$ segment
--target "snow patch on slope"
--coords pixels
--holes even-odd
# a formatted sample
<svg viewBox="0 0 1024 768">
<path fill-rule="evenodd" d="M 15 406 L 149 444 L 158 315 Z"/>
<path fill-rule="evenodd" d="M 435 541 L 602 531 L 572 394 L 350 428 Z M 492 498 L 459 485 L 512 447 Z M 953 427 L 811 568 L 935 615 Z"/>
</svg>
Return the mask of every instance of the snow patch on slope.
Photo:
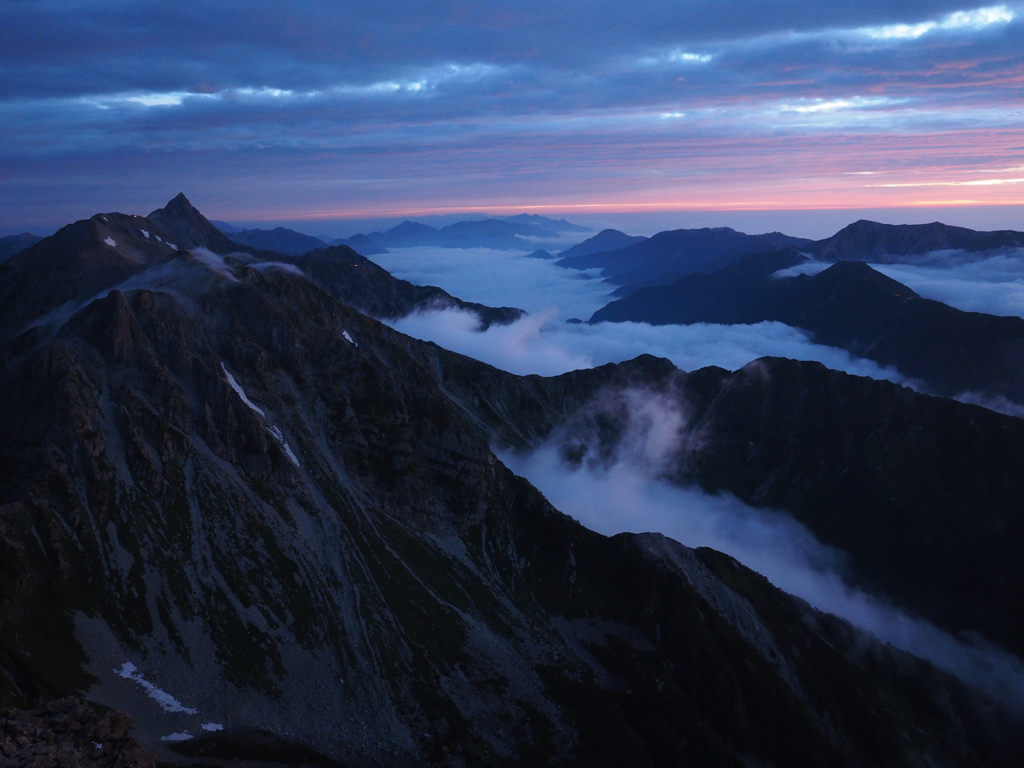
<svg viewBox="0 0 1024 768">
<path fill-rule="evenodd" d="M 239 396 L 246 405 L 261 416 L 266 417 L 265 412 L 250 400 L 242 388 L 227 369 L 222 361 L 221 366 L 227 378 L 228 383 L 231 387 Z"/>
<path fill-rule="evenodd" d="M 197 709 L 186 707 L 178 700 L 171 695 L 144 679 L 133 663 L 129 662 L 124 662 L 120 670 L 114 669 L 115 674 L 138 684 L 167 712 L 191 714 L 199 714 Z"/>
</svg>

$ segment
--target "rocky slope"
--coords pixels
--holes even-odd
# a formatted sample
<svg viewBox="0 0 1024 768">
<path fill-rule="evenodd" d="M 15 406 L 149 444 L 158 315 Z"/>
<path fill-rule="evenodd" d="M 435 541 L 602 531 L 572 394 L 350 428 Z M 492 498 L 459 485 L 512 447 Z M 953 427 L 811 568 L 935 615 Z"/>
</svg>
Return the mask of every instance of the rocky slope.
<svg viewBox="0 0 1024 768">
<path fill-rule="evenodd" d="M 132 718 L 121 712 L 107 712 L 101 716 L 82 699 L 67 698 L 49 702 L 42 710 L 12 710 L 0 711 L 0 752 L 4 757 L 1 763 L 7 768 L 155 768 L 157 759 L 128 734 L 132 726 Z"/>
<path fill-rule="evenodd" d="M 177 252 L 174 290 L 116 287 L 53 326 L 29 328 L 4 344 L 0 377 L 0 699 L 24 706 L 76 691 L 137 718 L 137 739 L 165 760 L 252 759 L 358 766 L 493 765 L 1012 765 L 1022 754 L 1017 722 L 947 675 L 791 598 L 725 556 L 651 536 L 600 537 L 562 514 L 497 460 L 489 445 L 496 438 L 523 445 L 542 439 L 605 388 L 693 381 L 688 398 L 735 390 L 741 408 L 792 420 L 766 393 L 787 401 L 788 389 L 752 388 L 715 370 L 687 376 L 652 358 L 557 378 L 516 377 L 399 334 L 349 307 L 289 263 L 277 266 L 229 255 L 215 261 Z M 802 398 L 861 397 L 861 380 L 819 381 L 807 376 Z M 811 491 L 825 486 L 796 447 L 788 464 Z M 709 476 L 745 444 L 739 434 L 708 455 Z M 180 222 L 165 214 L 160 225 L 180 239 L 197 229 L 187 210 Z M 885 389 L 893 418 L 918 414 Z M 753 479 L 767 458 L 734 472 Z M 1005 426 L 995 421 L 977 428 L 984 436 Z M 772 421 L 755 425 L 778 438 Z M 777 446 L 762 435 L 765 453 Z"/>
</svg>

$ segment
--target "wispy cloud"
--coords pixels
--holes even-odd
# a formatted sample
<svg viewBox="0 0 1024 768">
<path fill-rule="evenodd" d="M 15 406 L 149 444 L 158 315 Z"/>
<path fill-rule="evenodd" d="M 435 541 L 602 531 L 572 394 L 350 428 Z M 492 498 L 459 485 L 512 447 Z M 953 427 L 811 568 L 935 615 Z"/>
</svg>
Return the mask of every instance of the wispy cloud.
<svg viewBox="0 0 1024 768">
<path fill-rule="evenodd" d="M 928 21 L 911 24 L 894 24 L 875 27 L 866 27 L 855 31 L 871 39 L 885 40 L 915 40 L 931 32 L 938 31 L 978 31 L 990 26 L 1007 24 L 1015 18 L 1015 12 L 1003 5 L 960 11 L 949 14 L 937 21 Z"/>
</svg>

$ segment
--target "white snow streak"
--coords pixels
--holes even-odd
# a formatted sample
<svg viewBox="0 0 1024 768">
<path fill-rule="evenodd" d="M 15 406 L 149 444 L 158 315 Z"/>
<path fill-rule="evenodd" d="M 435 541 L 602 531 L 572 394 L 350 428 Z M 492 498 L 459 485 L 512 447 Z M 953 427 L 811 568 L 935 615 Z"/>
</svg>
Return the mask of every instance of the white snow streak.
<svg viewBox="0 0 1024 768">
<path fill-rule="evenodd" d="M 215 732 L 223 730 L 223 725 L 218 723 L 214 723 L 206 723 L 201 726 L 204 731 Z"/>
<path fill-rule="evenodd" d="M 104 239 L 104 243 L 111 247 L 117 247 L 117 244 L 115 240 L 114 241 L 111 237 L 107 237 Z"/>
<path fill-rule="evenodd" d="M 262 416 L 266 416 L 265 412 L 253 403 L 249 399 L 244 391 L 227 369 L 223 362 L 221 362 L 222 369 L 226 375 L 228 383 L 248 407 Z"/>
<path fill-rule="evenodd" d="M 146 239 L 150 239 L 150 233 L 146 230 L 142 229 L 144 230 L 140 230 Z"/>
<path fill-rule="evenodd" d="M 192 734 L 187 730 L 184 731 L 172 733 L 168 735 L 160 737 L 160 741 L 171 742 L 180 742 L 190 740 L 193 738 Z"/>
<path fill-rule="evenodd" d="M 179 712 L 187 714 L 199 714 L 197 709 L 186 707 L 179 701 L 171 695 L 144 679 L 133 663 L 125 662 L 120 670 L 114 670 L 115 674 L 125 679 L 131 680 L 139 685 L 167 712 Z"/>
<path fill-rule="evenodd" d="M 289 445 L 284 439 L 282 432 L 277 426 L 271 426 L 269 430 L 271 434 L 281 446 L 288 457 L 297 468 L 302 467 Z"/>
<path fill-rule="evenodd" d="M 345 330 L 342 335 L 348 342 L 358 347 L 358 345 L 353 339 L 347 330 Z"/>
</svg>

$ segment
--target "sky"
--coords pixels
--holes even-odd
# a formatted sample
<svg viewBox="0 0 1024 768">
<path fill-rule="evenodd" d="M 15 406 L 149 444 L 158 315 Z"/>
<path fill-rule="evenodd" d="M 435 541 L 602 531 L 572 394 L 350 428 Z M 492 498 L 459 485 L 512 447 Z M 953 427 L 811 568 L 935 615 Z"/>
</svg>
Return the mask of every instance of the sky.
<svg viewBox="0 0 1024 768">
<path fill-rule="evenodd" d="M 711 0 L 628 2 L 362 2 L 358 0 L 151 2 L 144 0 L 5 0 L 0 6 L 0 233 L 53 227 L 104 209 L 146 213 L 182 190 L 210 218 L 248 222 L 301 222 L 303 231 L 329 231 L 340 222 L 460 213 L 497 214 L 523 211 L 594 218 L 634 215 L 637 231 L 732 221 L 751 231 L 776 229 L 768 212 L 820 211 L 820 217 L 777 217 L 782 223 L 805 221 L 801 235 L 843 221 L 842 211 L 888 211 L 890 221 L 942 218 L 977 228 L 1024 228 L 1024 5 L 938 1 L 821 3 L 804 0 L 764 3 Z"/>
</svg>

